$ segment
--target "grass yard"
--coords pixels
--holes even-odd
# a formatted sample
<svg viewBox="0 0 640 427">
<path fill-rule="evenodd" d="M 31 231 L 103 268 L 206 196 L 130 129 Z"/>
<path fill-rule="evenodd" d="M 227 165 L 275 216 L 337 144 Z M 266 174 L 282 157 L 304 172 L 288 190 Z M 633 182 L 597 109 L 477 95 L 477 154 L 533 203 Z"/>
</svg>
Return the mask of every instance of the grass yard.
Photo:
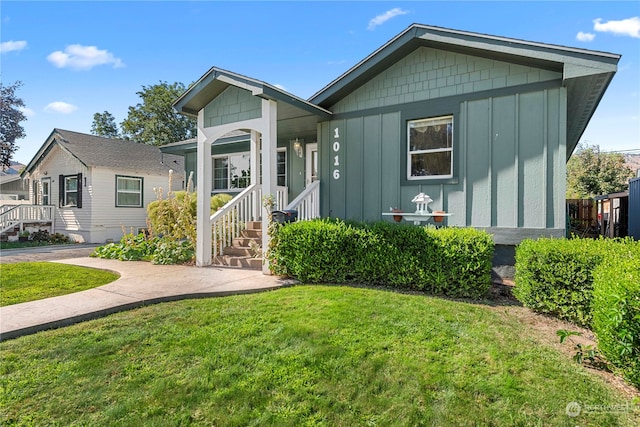
<svg viewBox="0 0 640 427">
<path fill-rule="evenodd" d="M 213 425 L 238 426 L 254 425 L 399 426 L 636 426 L 640 421 L 639 412 L 585 411 L 573 419 L 566 415 L 567 404 L 574 401 L 582 405 L 626 405 L 630 401 L 598 377 L 556 350 L 535 340 L 527 326 L 506 311 L 475 304 L 378 290 L 332 286 L 300 286 L 264 293 L 159 304 L 60 329 L 44 332 L 1 343 L 0 425 L 209 426 Z"/>
<path fill-rule="evenodd" d="M 0 306 L 4 306 L 67 294 L 93 288 L 116 280 L 120 276 L 113 272 L 77 266 L 45 262 L 24 262 L 26 263 L 4 264 L 0 266 Z"/>
</svg>

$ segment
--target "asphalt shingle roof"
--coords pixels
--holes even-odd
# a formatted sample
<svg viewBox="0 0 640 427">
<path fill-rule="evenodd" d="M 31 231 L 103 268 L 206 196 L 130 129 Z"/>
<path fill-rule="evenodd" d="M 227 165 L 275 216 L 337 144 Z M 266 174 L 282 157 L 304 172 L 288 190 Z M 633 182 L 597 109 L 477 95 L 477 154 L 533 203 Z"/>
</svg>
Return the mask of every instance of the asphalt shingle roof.
<svg viewBox="0 0 640 427">
<path fill-rule="evenodd" d="M 181 174 L 183 169 L 183 157 L 169 154 L 164 154 L 155 146 L 123 140 L 107 138 L 71 131 L 56 128 L 38 154 L 40 158 L 44 156 L 49 146 L 55 142 L 70 153 L 88 167 L 98 167 L 124 169 L 140 172 L 146 172 L 154 174 L 167 174 L 170 168 Z M 34 158 L 27 168 L 35 166 L 41 159 Z"/>
</svg>

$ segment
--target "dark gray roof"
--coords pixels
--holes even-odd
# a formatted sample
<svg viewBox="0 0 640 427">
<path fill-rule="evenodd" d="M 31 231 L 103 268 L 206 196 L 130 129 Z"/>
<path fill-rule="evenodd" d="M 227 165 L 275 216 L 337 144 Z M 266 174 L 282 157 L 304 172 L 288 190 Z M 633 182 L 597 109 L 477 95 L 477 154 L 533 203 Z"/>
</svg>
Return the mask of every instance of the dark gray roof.
<svg viewBox="0 0 640 427">
<path fill-rule="evenodd" d="M 157 174 L 167 174 L 171 168 L 177 173 L 182 174 L 183 168 L 183 157 L 167 154 L 163 154 L 158 147 L 124 140 L 107 138 L 55 128 L 38 152 L 24 169 L 25 173 L 29 172 L 40 163 L 56 143 L 62 150 L 66 151 L 87 167 L 98 167 L 120 169 Z"/>
</svg>

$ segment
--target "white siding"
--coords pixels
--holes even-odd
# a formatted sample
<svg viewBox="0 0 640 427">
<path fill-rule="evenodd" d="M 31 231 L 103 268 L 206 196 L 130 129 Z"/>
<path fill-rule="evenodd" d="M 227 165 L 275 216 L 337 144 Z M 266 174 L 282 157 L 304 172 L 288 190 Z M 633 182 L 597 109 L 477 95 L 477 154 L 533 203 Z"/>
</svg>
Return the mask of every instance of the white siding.
<svg viewBox="0 0 640 427">
<path fill-rule="evenodd" d="M 71 175 L 83 173 L 83 182 L 89 171 L 74 157 L 55 144 L 42 162 L 38 164 L 29 177 L 31 183 L 46 177 L 51 177 L 51 204 L 56 206 L 55 231 L 67 235 L 72 239 L 79 242 L 90 242 L 90 232 L 91 210 L 90 197 L 83 183 L 79 183 L 82 191 L 82 208 L 71 207 L 67 208 L 59 207 L 59 175 Z M 34 203 L 33 185 L 30 183 L 30 200 Z"/>
<path fill-rule="evenodd" d="M 55 144 L 44 160 L 27 176 L 30 180 L 30 201 L 35 201 L 32 183 L 46 177 L 51 177 L 51 202 L 56 208 L 55 231 L 67 235 L 77 242 L 104 243 L 109 239 L 117 241 L 123 236 L 123 226 L 127 233 L 131 231 L 137 232 L 138 228 L 146 228 L 146 206 L 156 198 L 153 188 L 162 187 L 165 193 L 168 187 L 168 176 L 153 175 L 133 170 L 97 168 L 86 168 L 75 158 Z M 116 175 L 139 177 L 143 178 L 143 207 L 137 208 L 116 207 Z M 84 178 L 80 184 L 82 195 L 82 208 L 65 208 L 59 206 L 59 175 L 72 175 L 82 173 Z M 172 190 L 181 190 L 184 178 L 176 173 Z"/>
<path fill-rule="evenodd" d="M 87 183 L 87 191 L 90 195 L 92 207 L 92 225 L 91 230 L 92 240 L 96 243 L 104 243 L 108 238 L 118 242 L 123 235 L 123 230 L 127 233 L 132 232 L 136 233 L 138 229 L 147 227 L 147 221 L 146 208 L 149 203 L 156 200 L 154 188 L 162 188 L 165 194 L 168 188 L 168 176 L 150 175 L 138 171 L 97 168 L 91 168 L 91 176 Z M 116 207 L 116 175 L 143 178 L 143 207 Z M 182 176 L 174 178 L 173 190 L 180 190 L 182 183 Z"/>
</svg>

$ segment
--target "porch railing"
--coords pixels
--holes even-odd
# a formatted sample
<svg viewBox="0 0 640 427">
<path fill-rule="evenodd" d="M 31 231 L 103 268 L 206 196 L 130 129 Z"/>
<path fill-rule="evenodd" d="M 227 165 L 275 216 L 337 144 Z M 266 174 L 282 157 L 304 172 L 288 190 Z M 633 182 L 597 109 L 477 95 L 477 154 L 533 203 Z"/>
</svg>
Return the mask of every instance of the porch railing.
<svg viewBox="0 0 640 427">
<path fill-rule="evenodd" d="M 251 185 L 245 189 L 212 215 L 210 218 L 212 225 L 212 255 L 215 257 L 219 255 L 223 255 L 224 248 L 231 245 L 234 238 L 239 237 L 241 232 L 245 229 L 247 221 L 259 221 L 261 218 L 261 185 Z"/>
<path fill-rule="evenodd" d="M 246 223 L 250 221 L 261 221 L 262 217 L 262 190 L 261 185 L 252 185 L 245 189 L 211 216 L 210 218 L 212 225 L 212 255 L 215 257 L 219 255 L 224 255 L 224 248 L 230 246 L 235 238 L 239 238 L 241 233 L 246 227 Z M 288 187 L 276 187 L 276 203 L 280 206 L 286 206 Z"/>
<path fill-rule="evenodd" d="M 320 217 L 320 181 L 314 181 L 299 195 L 292 202 L 287 205 L 286 209 L 298 210 L 298 220 L 307 220 Z"/>
<path fill-rule="evenodd" d="M 51 222 L 53 232 L 54 212 L 54 206 L 48 205 L 17 205 L 3 210 L 0 214 L 0 234 L 18 225 L 20 226 L 20 231 L 23 231 L 23 224 L 29 222 Z"/>
</svg>

